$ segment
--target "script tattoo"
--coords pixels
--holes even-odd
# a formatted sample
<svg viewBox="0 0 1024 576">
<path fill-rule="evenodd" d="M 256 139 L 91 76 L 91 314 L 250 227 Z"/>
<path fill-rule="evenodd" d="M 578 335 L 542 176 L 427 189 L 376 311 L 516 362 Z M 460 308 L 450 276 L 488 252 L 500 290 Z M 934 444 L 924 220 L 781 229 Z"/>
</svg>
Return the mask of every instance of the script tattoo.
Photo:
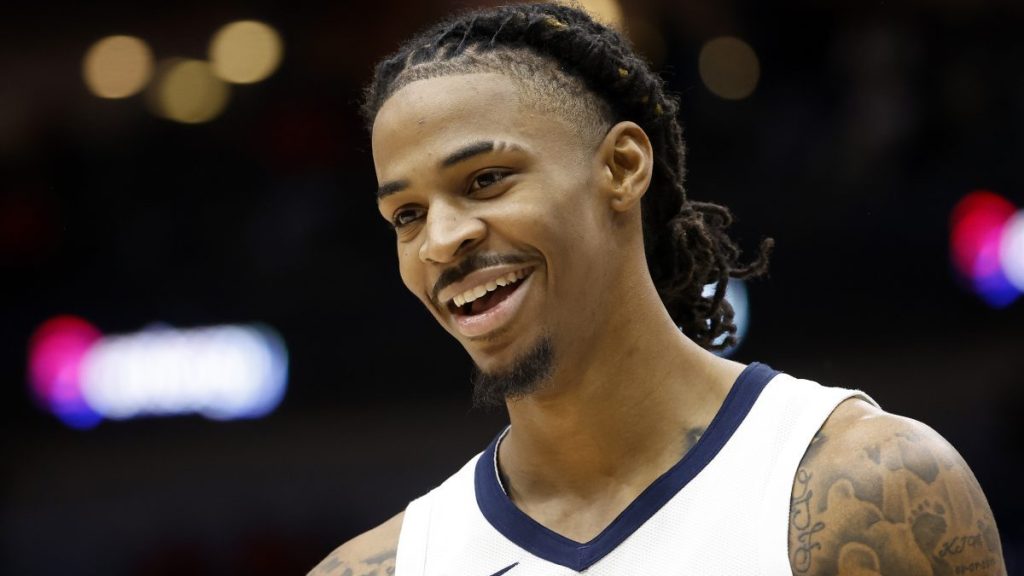
<svg viewBox="0 0 1024 576">
<path fill-rule="evenodd" d="M 962 536 L 957 536 L 943 543 L 939 552 L 940 557 L 954 556 L 960 554 L 969 549 L 982 545 L 982 535 L 980 531 L 978 533 Z"/>
<path fill-rule="evenodd" d="M 387 551 L 365 558 L 360 561 L 352 562 L 341 559 L 339 552 L 336 550 L 329 555 L 307 575 L 310 576 L 393 576 L 395 572 L 395 562 L 396 550 Z"/>
<path fill-rule="evenodd" d="M 994 518 L 978 483 L 960 456 L 933 431 L 915 422 L 884 414 L 872 418 L 851 418 L 823 428 L 828 433 L 817 436 L 805 454 L 794 479 L 790 513 L 789 547 L 791 568 L 796 575 L 874 575 L 973 576 L 1006 574 Z"/>
<path fill-rule="evenodd" d="M 791 526 L 796 532 L 797 545 L 792 556 L 792 567 L 795 573 L 804 574 L 810 568 L 812 551 L 821 548 L 820 544 L 813 541 L 814 534 L 824 529 L 824 523 L 819 521 L 812 523 L 810 502 L 813 492 L 809 487 L 809 483 L 812 478 L 812 474 L 803 469 L 799 469 L 796 476 L 796 489 L 801 492 L 791 500 Z"/>
</svg>

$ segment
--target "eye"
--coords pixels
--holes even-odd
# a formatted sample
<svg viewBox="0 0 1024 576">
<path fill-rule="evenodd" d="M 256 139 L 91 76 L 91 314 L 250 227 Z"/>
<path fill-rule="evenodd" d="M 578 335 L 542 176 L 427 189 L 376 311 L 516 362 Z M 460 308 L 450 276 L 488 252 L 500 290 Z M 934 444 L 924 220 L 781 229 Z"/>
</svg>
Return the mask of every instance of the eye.
<svg viewBox="0 0 1024 576">
<path fill-rule="evenodd" d="M 413 207 L 402 208 L 395 212 L 391 222 L 395 229 L 399 229 L 421 218 L 425 211 L 423 208 Z"/>
<path fill-rule="evenodd" d="M 488 187 L 500 181 L 510 174 L 510 170 L 489 170 L 476 175 L 471 182 L 469 192 L 473 193 Z"/>
</svg>

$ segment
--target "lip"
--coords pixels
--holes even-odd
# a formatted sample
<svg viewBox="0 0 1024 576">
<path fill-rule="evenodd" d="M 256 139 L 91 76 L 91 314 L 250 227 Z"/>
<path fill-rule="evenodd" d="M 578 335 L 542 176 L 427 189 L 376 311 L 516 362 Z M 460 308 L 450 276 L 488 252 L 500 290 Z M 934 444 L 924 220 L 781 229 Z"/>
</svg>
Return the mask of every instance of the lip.
<svg viewBox="0 0 1024 576">
<path fill-rule="evenodd" d="M 468 316 L 452 315 L 453 321 L 459 333 L 468 338 L 479 338 L 500 329 L 511 320 L 522 306 L 533 279 L 533 273 L 531 272 L 517 284 L 516 288 L 509 296 L 493 307 L 477 315 Z M 512 267 L 509 271 L 516 269 Z"/>
<path fill-rule="evenodd" d="M 468 290 L 487 283 L 502 277 L 513 271 L 526 270 L 533 268 L 531 265 L 517 264 L 505 264 L 486 268 L 474 271 L 458 282 L 450 285 L 439 292 L 438 297 L 439 304 L 446 308 L 454 297 Z"/>
</svg>

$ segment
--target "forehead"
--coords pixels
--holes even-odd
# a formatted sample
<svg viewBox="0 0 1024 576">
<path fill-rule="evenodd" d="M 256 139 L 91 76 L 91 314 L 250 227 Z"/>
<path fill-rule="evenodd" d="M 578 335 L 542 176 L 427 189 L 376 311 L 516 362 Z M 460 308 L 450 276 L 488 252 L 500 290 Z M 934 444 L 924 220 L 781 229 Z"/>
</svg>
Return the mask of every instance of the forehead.
<svg viewBox="0 0 1024 576">
<path fill-rule="evenodd" d="M 409 162 L 441 158 L 453 148 L 470 142 L 504 140 L 536 148 L 559 143 L 568 131 L 566 123 L 556 115 L 543 113 L 534 107 L 524 105 L 522 89 L 508 76 L 497 73 L 476 73 L 471 74 L 444 76 L 414 81 L 394 93 L 379 110 L 373 126 L 372 137 L 373 155 L 379 178 Z"/>
</svg>

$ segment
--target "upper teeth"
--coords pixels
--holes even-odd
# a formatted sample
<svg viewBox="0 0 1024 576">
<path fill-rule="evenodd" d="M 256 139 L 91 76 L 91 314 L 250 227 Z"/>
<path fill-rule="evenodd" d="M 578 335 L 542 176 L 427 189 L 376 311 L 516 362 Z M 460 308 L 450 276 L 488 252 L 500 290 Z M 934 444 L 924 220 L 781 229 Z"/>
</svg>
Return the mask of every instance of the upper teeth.
<svg viewBox="0 0 1024 576">
<path fill-rule="evenodd" d="M 472 288 L 454 297 L 453 301 L 456 307 L 460 307 L 473 301 L 483 296 L 487 293 L 495 290 L 500 286 L 505 286 L 513 283 L 525 277 L 527 273 L 527 269 L 522 269 L 508 273 L 501 277 L 494 279 Z"/>
</svg>

